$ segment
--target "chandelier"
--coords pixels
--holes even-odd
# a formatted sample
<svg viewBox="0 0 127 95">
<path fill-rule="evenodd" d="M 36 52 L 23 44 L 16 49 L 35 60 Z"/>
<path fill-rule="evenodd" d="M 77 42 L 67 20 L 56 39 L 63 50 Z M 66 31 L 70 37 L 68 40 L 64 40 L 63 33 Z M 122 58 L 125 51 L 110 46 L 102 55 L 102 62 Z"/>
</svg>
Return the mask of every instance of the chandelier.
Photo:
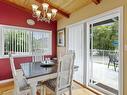
<svg viewBox="0 0 127 95">
<path fill-rule="evenodd" d="M 57 9 L 49 9 L 49 4 L 45 3 L 43 3 L 41 8 L 43 9 L 41 10 L 39 10 L 39 6 L 35 4 L 32 4 L 33 16 L 33 17 L 37 18 L 38 21 L 44 21 L 50 23 L 50 21 L 54 21 L 55 20 L 56 12 L 57 14 Z"/>
</svg>

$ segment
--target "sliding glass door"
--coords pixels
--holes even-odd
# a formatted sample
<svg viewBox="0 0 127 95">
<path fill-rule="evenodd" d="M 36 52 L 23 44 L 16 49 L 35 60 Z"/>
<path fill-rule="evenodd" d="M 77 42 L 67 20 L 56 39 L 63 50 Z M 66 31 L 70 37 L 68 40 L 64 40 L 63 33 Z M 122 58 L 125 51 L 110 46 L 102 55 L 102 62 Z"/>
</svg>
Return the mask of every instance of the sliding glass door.
<svg viewBox="0 0 127 95">
<path fill-rule="evenodd" d="M 109 18 L 102 20 L 98 20 L 94 21 L 89 24 L 89 65 L 89 85 L 96 88 L 101 90 L 105 93 L 109 95 L 109 94 L 118 95 L 119 85 L 119 64 L 120 66 L 119 57 L 119 37 L 119 18 L 118 16 L 114 16 L 114 17 Z"/>
</svg>

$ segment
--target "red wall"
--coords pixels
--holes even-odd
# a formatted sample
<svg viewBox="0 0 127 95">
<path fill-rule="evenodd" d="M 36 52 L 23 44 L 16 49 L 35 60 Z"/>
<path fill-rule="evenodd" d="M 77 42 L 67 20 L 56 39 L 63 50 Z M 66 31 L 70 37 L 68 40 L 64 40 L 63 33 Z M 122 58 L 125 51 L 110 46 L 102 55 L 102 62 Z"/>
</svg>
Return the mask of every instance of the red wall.
<svg viewBox="0 0 127 95">
<path fill-rule="evenodd" d="M 43 29 L 47 30 L 51 30 L 52 32 L 52 55 L 49 57 L 56 57 L 56 41 L 57 43 L 56 38 L 57 23 L 56 21 L 49 23 L 51 24 L 43 22 L 39 22 L 31 16 L 32 14 L 26 12 L 21 10 L 21 9 L 16 8 L 18 7 L 13 6 L 3 3 L 0 1 L 0 24 L 5 25 L 18 26 L 30 28 Z M 0 58 L 0 80 L 4 80 L 7 79 L 12 78 L 11 69 L 9 63 L 9 59 L 7 58 Z M 26 57 L 28 58 L 15 58 L 15 64 L 16 68 L 20 68 L 20 63 L 26 62 L 30 62 L 31 61 L 31 57 Z M 33 26 L 31 26 L 26 23 L 27 18 L 28 19 L 33 19 L 35 22 L 36 20 L 36 24 Z"/>
</svg>

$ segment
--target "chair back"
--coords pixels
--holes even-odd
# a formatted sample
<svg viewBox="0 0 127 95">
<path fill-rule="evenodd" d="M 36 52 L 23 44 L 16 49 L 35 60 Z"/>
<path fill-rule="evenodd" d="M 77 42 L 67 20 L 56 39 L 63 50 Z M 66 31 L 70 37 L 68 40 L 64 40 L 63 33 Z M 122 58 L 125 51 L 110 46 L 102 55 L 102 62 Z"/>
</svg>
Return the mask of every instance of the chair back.
<svg viewBox="0 0 127 95">
<path fill-rule="evenodd" d="M 114 53 L 116 54 L 110 54 L 109 57 L 110 62 L 119 62 L 118 53 Z"/>
<path fill-rule="evenodd" d="M 32 53 L 33 57 L 32 55 L 32 61 L 35 62 L 42 62 L 44 60 L 43 56 L 44 58 L 43 51 L 40 49 L 36 50 Z"/>
<path fill-rule="evenodd" d="M 56 88 L 57 92 L 58 90 L 66 88 L 72 84 L 73 71 L 74 65 L 75 53 L 71 51 L 67 51 L 69 52 L 67 53 L 62 57 L 58 60 L 58 69 L 57 74 L 58 72 L 57 80 L 57 84 Z"/>
<path fill-rule="evenodd" d="M 10 64 L 12 72 L 13 77 L 15 80 L 17 75 L 16 74 L 16 69 L 14 63 L 14 58 L 13 58 L 11 53 L 9 53 Z"/>
</svg>

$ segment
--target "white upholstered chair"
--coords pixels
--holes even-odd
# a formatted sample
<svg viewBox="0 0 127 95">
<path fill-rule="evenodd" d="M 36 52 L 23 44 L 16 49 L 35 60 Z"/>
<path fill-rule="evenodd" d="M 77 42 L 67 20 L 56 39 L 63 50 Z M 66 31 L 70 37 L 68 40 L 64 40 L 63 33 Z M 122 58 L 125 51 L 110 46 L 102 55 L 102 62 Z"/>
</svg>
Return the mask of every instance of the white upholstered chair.
<svg viewBox="0 0 127 95">
<path fill-rule="evenodd" d="M 69 90 L 69 95 L 72 95 L 72 83 L 73 71 L 74 65 L 75 53 L 71 51 L 70 53 L 70 51 L 58 60 L 59 61 L 58 64 L 58 68 L 57 72 L 58 74 L 56 79 L 49 80 L 45 82 L 44 83 L 44 88 L 47 88 L 51 90 L 54 94 L 55 95 L 60 95 L 64 93 L 64 92 Z"/>
<path fill-rule="evenodd" d="M 23 77 L 23 73 L 21 69 L 16 70 L 14 63 L 14 60 L 12 54 L 9 54 L 11 68 L 14 81 L 14 95 L 31 95 L 31 88 L 29 84 L 27 84 L 27 82 L 24 76 Z M 41 95 L 44 93 L 41 91 L 44 91 L 40 89 L 42 89 L 42 83 L 40 82 L 38 82 L 37 89 L 39 90 L 40 94 Z"/>
<path fill-rule="evenodd" d="M 31 92 L 30 87 L 27 83 L 25 79 L 22 75 L 18 75 L 16 69 L 15 70 L 14 60 L 11 54 L 9 54 L 10 62 L 12 73 L 14 81 L 14 95 L 28 95 L 29 94 L 30 95 Z"/>
</svg>

